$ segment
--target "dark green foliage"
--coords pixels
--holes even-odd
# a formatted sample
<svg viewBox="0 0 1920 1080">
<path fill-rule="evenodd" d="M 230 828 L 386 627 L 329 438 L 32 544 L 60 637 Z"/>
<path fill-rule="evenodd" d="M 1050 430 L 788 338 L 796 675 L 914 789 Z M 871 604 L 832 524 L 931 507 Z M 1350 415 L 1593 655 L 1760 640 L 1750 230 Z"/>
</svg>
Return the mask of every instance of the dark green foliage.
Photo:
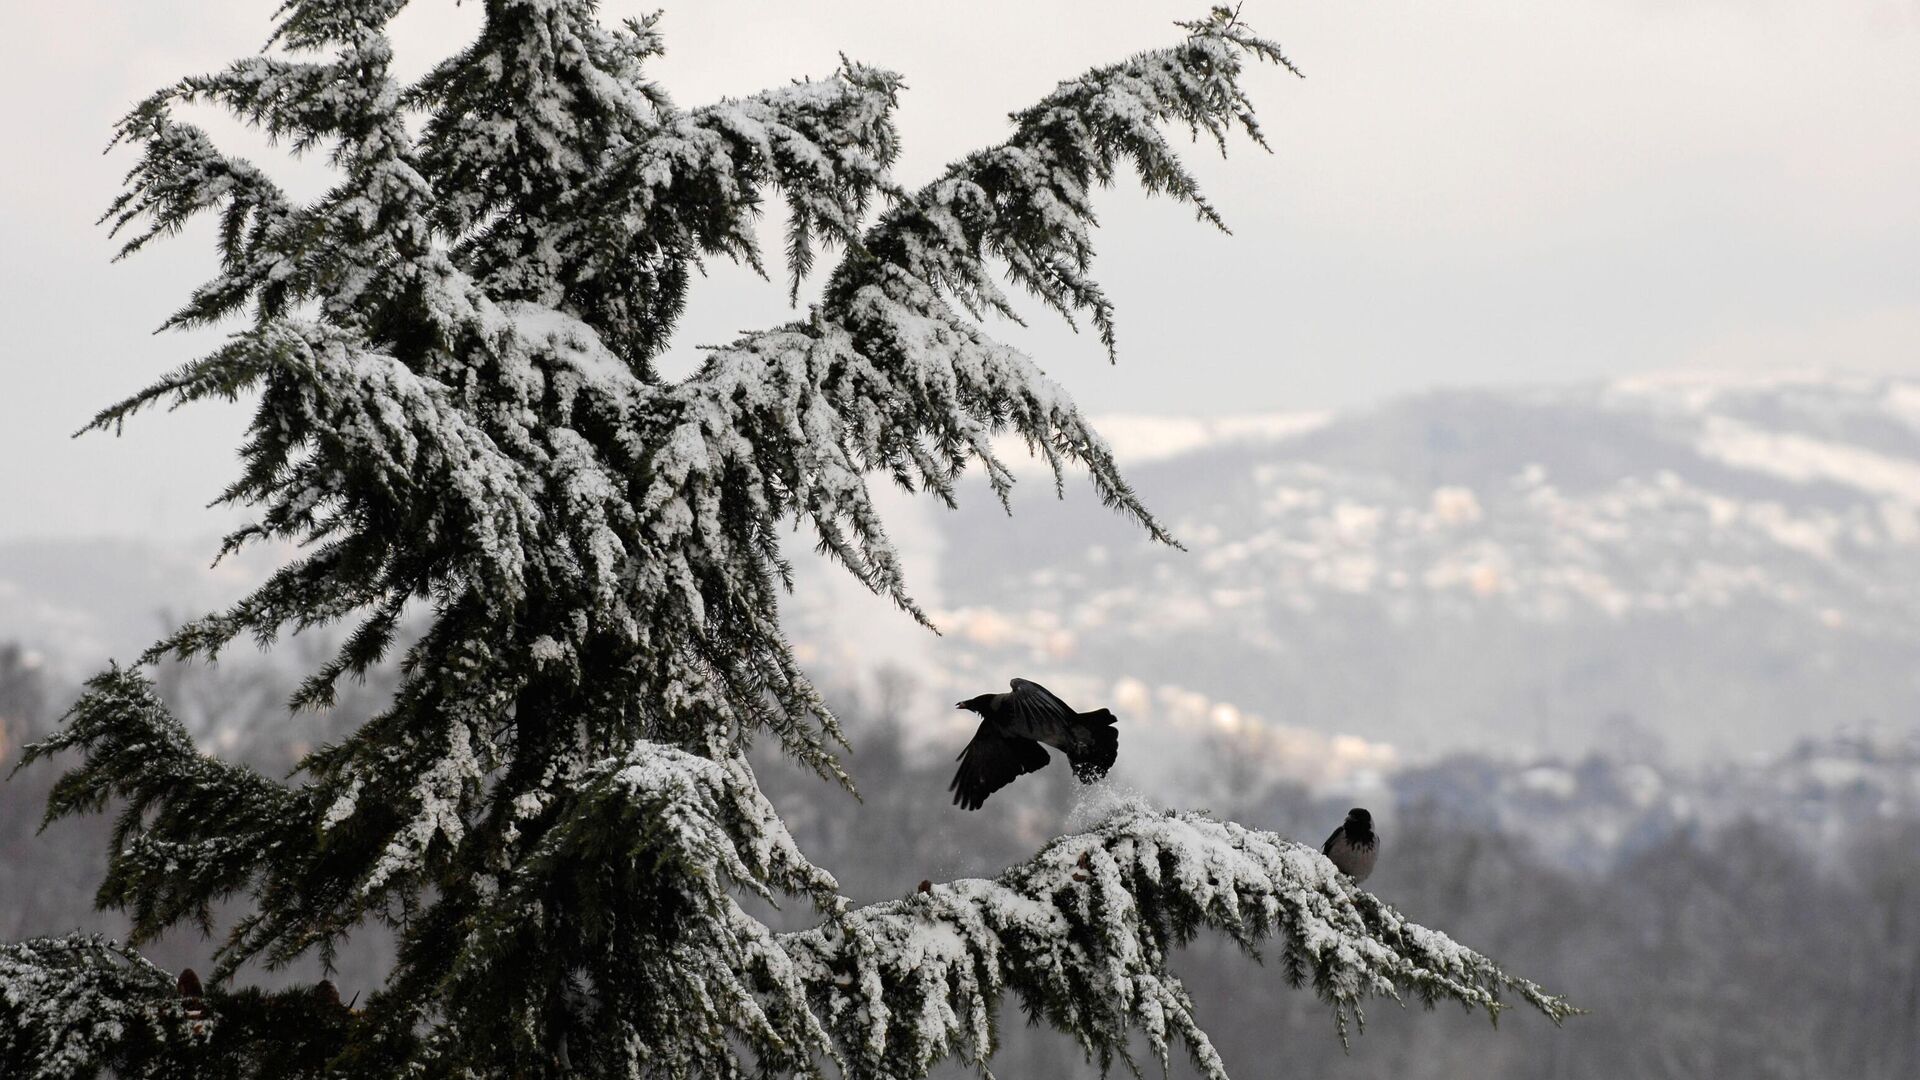
<svg viewBox="0 0 1920 1080">
<path fill-rule="evenodd" d="M 210 1080 L 321 1075 L 349 1044 L 358 1016 L 332 992 L 330 983 L 269 993 L 257 989 L 211 990 L 202 997 L 183 996 L 174 979 L 122 946 L 90 934 L 0 946 L 0 1061 L 9 1064 L 7 1076 L 33 1080 L 81 1080 L 102 1075 L 152 1077 L 156 1080 Z"/>
</svg>

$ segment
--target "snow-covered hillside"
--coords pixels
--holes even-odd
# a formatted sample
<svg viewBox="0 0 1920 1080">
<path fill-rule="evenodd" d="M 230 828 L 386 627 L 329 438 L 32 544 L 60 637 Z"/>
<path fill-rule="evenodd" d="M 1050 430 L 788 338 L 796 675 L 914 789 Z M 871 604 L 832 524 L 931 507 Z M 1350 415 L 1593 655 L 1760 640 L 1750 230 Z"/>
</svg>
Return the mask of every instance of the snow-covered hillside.
<svg viewBox="0 0 1920 1080">
<path fill-rule="evenodd" d="M 1390 775 L 1388 797 L 1374 800 L 1384 828 L 1407 829 L 1417 822 L 1524 838 L 1552 864 L 1579 871 L 1597 871 L 1683 836 L 1703 837 L 1754 824 L 1791 841 L 1815 859 L 1832 858 L 1875 827 L 1920 818 L 1920 736 L 1880 741 L 1851 737 L 1805 741 L 1777 756 L 1749 755 L 1684 769 L 1645 759 L 1632 751 L 1594 754 L 1575 760 L 1510 761 L 1469 754 L 1403 768 Z"/>
<path fill-rule="evenodd" d="M 1688 758 L 1783 749 L 1797 738 L 1841 731 L 1907 731 L 1920 717 L 1920 382 L 1808 376 L 1759 380 L 1677 376 L 1577 388 L 1434 392 L 1352 415 L 1252 417 L 1226 421 L 1126 418 L 1105 426 L 1139 490 L 1189 550 L 1152 547 L 1070 480 L 1063 504 L 1038 475 L 1018 491 L 1011 519 L 984 492 L 912 529 L 939 542 L 908 554 L 946 636 L 917 648 L 936 691 L 983 688 L 1019 672 L 1160 718 L 1183 717 L 1229 729 L 1319 733 L 1311 752 L 1374 763 L 1465 748 L 1570 753 L 1612 744 L 1628 729 Z M 792 605 L 799 636 L 828 652 L 884 619 L 870 607 L 828 609 L 809 600 Z"/>
</svg>

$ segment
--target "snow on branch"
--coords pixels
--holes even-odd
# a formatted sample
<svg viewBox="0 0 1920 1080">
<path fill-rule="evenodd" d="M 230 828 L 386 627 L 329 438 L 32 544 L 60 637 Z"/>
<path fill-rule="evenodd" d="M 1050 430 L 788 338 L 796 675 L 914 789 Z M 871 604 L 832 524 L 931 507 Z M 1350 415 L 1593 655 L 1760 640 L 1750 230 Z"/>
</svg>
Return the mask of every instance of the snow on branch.
<svg viewBox="0 0 1920 1080">
<path fill-rule="evenodd" d="M 1557 1023 L 1576 1012 L 1567 1002 L 1397 912 L 1343 877 L 1314 849 L 1268 832 L 1130 801 L 1085 832 L 1060 838 L 998 877 L 939 884 L 906 898 L 848 910 L 829 876 L 803 858 L 741 758 L 715 761 L 654 743 L 550 779 L 548 795 L 517 800 L 513 820 L 531 831 L 523 855 L 488 868 L 449 919 L 451 963 L 413 971 L 413 957 L 368 1007 L 388 1025 L 393 1067 L 531 1069 L 570 1059 L 608 1071 L 732 1075 L 747 1069 L 816 1076 L 829 1061 L 846 1077 L 921 1077 L 949 1056 L 984 1068 L 997 1047 L 996 1014 L 1008 997 L 1073 1040 L 1104 1073 L 1118 1063 L 1137 1071 L 1129 1041 L 1137 1033 L 1163 1066 L 1178 1043 L 1213 1080 L 1228 1077 L 1185 988 L 1168 967 L 1175 949 L 1208 929 L 1230 936 L 1276 975 L 1329 1001 L 1342 1039 L 1369 999 L 1452 1001 L 1495 1018 L 1512 1003 L 1525 1003 Z M 208 1044 L 251 1046 L 297 1031 L 337 1043 L 342 1031 L 286 1025 L 288 1018 L 247 1009 L 244 994 L 214 993 L 189 1026 L 164 974 L 126 951 L 89 938 L 30 942 L 0 951 L 0 1003 L 14 1060 L 59 1061 L 61 1039 L 77 1054 L 110 1054 L 130 1036 L 156 1043 L 176 1062 Z M 812 930 L 776 935 L 739 905 L 738 892 L 810 897 L 827 919 Z M 488 1014 L 515 1017 L 509 1025 L 453 1021 Z"/>
<path fill-rule="evenodd" d="M 1266 146 L 1241 82 L 1246 60 L 1273 62 L 1294 70 L 1275 43 L 1259 37 L 1224 8 L 1215 8 L 1209 19 L 1181 24 L 1190 34 L 1183 43 L 1088 71 L 1014 116 L 1015 132 L 1007 141 L 964 157 L 882 218 L 867 234 L 865 248 L 842 261 L 829 288 L 829 311 L 845 304 L 877 275 L 895 267 L 934 286 L 976 314 L 986 309 L 1017 321 L 1018 316 L 994 280 L 989 257 L 999 261 L 1013 280 L 1070 321 L 1076 311 L 1089 313 L 1111 355 L 1115 347 L 1111 305 L 1089 273 L 1095 220 L 1090 191 L 1112 183 L 1121 164 L 1130 163 L 1142 188 L 1191 205 L 1203 220 L 1225 228 L 1162 130 L 1171 123 L 1210 134 L 1224 154 L 1228 129 L 1237 123 L 1258 146 Z"/>
<path fill-rule="evenodd" d="M 255 536 L 273 535 L 310 543 L 328 541 L 314 554 L 279 571 L 229 611 L 189 623 L 148 654 L 210 655 L 244 632 L 268 641 L 286 624 L 298 629 L 331 621 L 380 600 L 402 601 L 433 583 L 485 596 L 490 604 L 510 608 L 526 593 L 529 557 L 540 550 L 539 481 L 523 463 L 505 451 L 448 387 L 356 342 L 353 334 L 282 320 L 239 335 L 211 356 L 195 361 L 95 418 L 90 428 L 112 428 L 143 406 L 238 394 L 264 383 L 261 414 L 274 422 L 256 423 L 244 475 L 224 498 L 264 506 L 263 519 L 227 540 L 228 551 Z M 438 560 L 422 561 L 421 549 L 440 552 Z"/>
<path fill-rule="evenodd" d="M 422 1054 L 446 1070 L 513 1071 L 569 1052 L 604 1075 L 737 1076 L 743 1046 L 764 1064 L 785 1072 L 804 1072 L 829 1041 L 808 1006 L 807 989 L 772 931 L 740 907 L 739 894 L 800 895 L 828 908 L 836 903 L 833 878 L 805 860 L 740 756 L 717 761 L 649 742 L 568 775 L 556 775 L 543 794 L 523 798 L 514 812 L 515 829 L 539 830 L 510 867 L 491 868 L 464 918 L 446 977 L 411 1007 L 429 1016 L 466 1017 L 502 1010 L 520 1020 L 508 1026 L 447 1023 L 430 1031 Z M 551 979 L 517 979 L 512 974 L 563 963 Z M 553 994 L 556 981 L 572 987 L 568 994 Z"/>
<path fill-rule="evenodd" d="M 1281 977 L 1313 989 L 1333 1006 L 1341 1037 L 1369 998 L 1451 1000 L 1496 1018 L 1511 996 L 1557 1022 L 1576 1012 L 1569 1004 L 1433 930 L 1416 925 L 1346 879 L 1310 846 L 1197 813 L 1160 811 L 1134 803 L 1088 832 L 1056 839 L 1033 859 L 990 880 L 968 879 L 855 911 L 781 941 L 801 968 L 849 1077 L 919 1077 L 947 1055 L 984 1067 L 996 1046 L 993 1019 L 997 1003 L 1010 990 L 1029 1013 L 1072 1035 L 1104 1073 L 1117 1059 L 1137 1071 L 1127 1040 L 1137 1030 L 1163 1065 L 1174 1041 L 1182 1043 L 1204 1075 L 1220 1080 L 1228 1076 L 1179 980 L 1167 969 L 1170 952 L 1205 928 L 1225 933 L 1253 954 L 1276 953 Z"/>
<path fill-rule="evenodd" d="M 1066 393 L 1025 356 L 991 339 L 963 312 L 1015 314 L 992 278 L 996 258 L 1022 284 L 1063 314 L 1089 309 L 1111 347 L 1109 305 L 1087 272 L 1092 255 L 1090 187 L 1112 181 L 1117 163 L 1131 160 L 1145 187 L 1189 202 L 1214 219 L 1158 128 L 1171 121 L 1220 136 L 1236 120 L 1258 139 L 1239 80 L 1244 56 L 1285 63 L 1277 48 L 1220 14 L 1191 26 L 1187 42 L 1091 72 L 1016 116 L 1016 133 L 1005 144 L 964 158 L 887 213 L 841 261 L 811 321 L 747 337 L 709 353 L 707 364 L 671 396 L 682 415 L 655 483 L 709 491 L 722 475 L 739 476 L 749 512 L 770 519 L 794 512 L 812 523 L 819 546 L 874 590 L 922 620 L 871 500 L 865 474 L 875 470 L 951 503 L 959 474 L 976 460 L 1004 502 L 1013 476 L 991 449 L 992 436 L 1010 426 L 1052 465 L 1058 486 L 1067 460 L 1085 464 L 1103 501 L 1132 516 L 1163 542 L 1174 542 L 1133 494 L 1103 440 L 1086 424 Z M 666 488 L 650 504 L 691 505 L 691 499 Z M 695 519 L 684 532 L 708 535 Z"/>
<path fill-rule="evenodd" d="M 383 30 L 388 23 L 410 0 L 282 0 L 271 44 L 277 43 L 296 51 L 318 50 L 331 46 L 353 46 L 384 37 Z"/>
<path fill-rule="evenodd" d="M 102 217 L 116 236 L 146 218 L 148 225 L 125 241 L 118 255 L 124 259 L 157 238 L 178 233 L 188 220 L 202 212 L 223 207 L 220 248 L 230 275 L 262 247 L 268 234 L 284 223 L 292 209 L 281 189 L 253 164 L 221 153 L 201 128 L 174 120 L 168 106 L 169 94 L 163 93 L 143 101 L 117 125 L 114 141 L 140 145 L 141 159 L 126 176 L 127 187 Z"/>
<path fill-rule="evenodd" d="M 214 903 L 245 888 L 258 870 L 261 853 L 290 839 L 298 796 L 248 768 L 201 755 L 184 728 L 161 704 L 147 678 L 116 666 L 91 680 L 55 735 L 28 747 L 20 767 L 73 749 L 82 752 L 82 762 L 62 776 L 49 796 L 46 820 L 101 810 L 116 799 L 122 805 L 112 837 L 107 874 L 98 893 L 99 905 L 128 911 L 136 940 L 150 939 L 184 919 L 210 930 Z"/>
<path fill-rule="evenodd" d="M 432 73 L 409 98 L 431 111 L 421 157 L 440 197 L 439 221 L 458 241 L 457 256 L 495 297 L 566 307 L 598 326 L 610 347 L 640 370 L 664 347 L 700 259 L 712 254 L 735 259 L 764 273 L 755 230 L 764 189 L 781 191 L 790 211 L 787 257 L 794 289 L 813 261 L 816 243 L 855 243 L 872 194 L 890 190 L 884 173 L 898 146 L 891 118 L 899 76 L 847 61 L 832 75 L 684 112 L 644 74 L 643 64 L 662 50 L 654 15 L 612 31 L 599 26 L 590 3 L 492 5 L 479 41 Z"/>
<path fill-rule="evenodd" d="M 329 1075 L 392 1075 L 377 1071 L 328 1071 L 355 1018 L 328 983 L 271 992 L 254 989 L 201 989 L 197 976 L 175 979 L 123 945 L 92 934 L 75 934 L 0 946 L 0 1074 L 11 1080 L 93 1080 L 97 1077 L 152 1080 L 281 1080 Z"/>
<path fill-rule="evenodd" d="M 206 1045 L 208 1030 L 195 1027 L 184 1002 L 174 994 L 174 979 L 140 956 L 96 935 L 78 935 L 0 944 L 0 1063 L 8 1077 L 20 1080 L 71 1080 L 98 1075 L 101 1069 L 132 1066 L 120 1075 L 140 1075 L 136 1063 L 161 1053 L 183 1057 Z"/>
</svg>

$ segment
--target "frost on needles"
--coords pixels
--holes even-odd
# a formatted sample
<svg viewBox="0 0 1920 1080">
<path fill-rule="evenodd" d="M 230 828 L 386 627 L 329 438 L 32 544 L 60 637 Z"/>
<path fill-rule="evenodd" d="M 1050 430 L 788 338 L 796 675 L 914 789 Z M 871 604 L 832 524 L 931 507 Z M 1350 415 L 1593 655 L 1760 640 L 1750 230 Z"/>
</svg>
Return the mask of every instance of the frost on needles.
<svg viewBox="0 0 1920 1080">
<path fill-rule="evenodd" d="M 119 125 L 138 158 L 108 219 L 132 252 L 205 213 L 218 223 L 219 275 L 195 290 L 169 325 L 238 325 L 224 345 L 95 418 L 112 431 L 143 407 L 243 396 L 258 403 L 228 500 L 253 512 L 223 548 L 287 540 L 303 553 L 234 606 L 185 625 L 141 659 L 214 657 L 232 641 L 345 622 L 342 648 L 300 687 L 296 708 L 329 709 L 336 685 L 398 652 L 402 683 L 387 709 L 280 780 L 201 754 L 137 666 L 102 673 L 32 758 L 66 763 L 48 817 L 121 808 L 98 901 L 131 917 L 135 946 L 181 923 L 226 927 L 204 999 L 189 1000 L 128 946 L 83 936 L 0 946 L 0 1070 L 9 1076 L 493 1076 L 922 1075 L 943 1056 L 984 1063 L 993 1051 L 995 1006 L 1009 996 L 1077 1041 L 1103 1070 L 1142 1044 L 1162 1061 L 1177 1043 L 1211 1077 L 1225 1074 L 1167 961 L 1171 949 L 1205 927 L 1280 959 L 1277 973 L 1330 1001 L 1341 1037 L 1369 997 L 1449 999 L 1493 1014 L 1515 997 L 1559 1020 L 1570 1007 L 1357 890 L 1308 847 L 1201 815 L 1129 807 L 1003 873 L 856 910 L 797 848 L 746 764 L 757 736 L 841 783 L 838 729 L 777 626 L 782 527 L 801 522 L 846 570 L 920 620 L 869 492 L 875 475 L 951 503 L 962 470 L 977 465 L 1004 501 L 1013 479 L 992 440 L 1015 432 L 1061 476 L 1081 466 L 1104 501 L 1169 543 L 1067 395 L 1027 357 L 985 335 L 982 316 L 1014 316 L 1004 280 L 1114 343 L 1112 306 L 1091 275 L 1092 192 L 1124 173 L 1219 225 L 1167 135 L 1262 138 L 1239 80 L 1247 63 L 1288 61 L 1225 9 L 1185 25 L 1178 43 L 1081 74 L 1014 117 L 1007 141 L 961 158 L 916 191 L 891 181 L 898 76 L 847 60 L 827 77 L 683 110 L 643 73 L 662 44 L 653 18 L 604 29 L 589 0 L 489 0 L 480 38 L 415 83 L 395 79 L 385 27 L 401 0 L 288 0 L 266 52 L 153 94 Z M 822 251 L 838 256 L 805 317 L 710 350 L 697 374 L 671 382 L 654 370 L 703 259 L 764 266 L 754 221 L 772 196 L 787 205 L 786 275 L 794 294 Z M 391 976 L 353 1009 L 306 989 L 270 993 L 236 984 L 239 966 L 321 956 L 370 920 L 394 927 L 400 948 Z M 220 106 L 301 154 L 325 154 L 338 183 L 305 204 L 175 114 L 187 102 Z M 814 905 L 816 929 L 777 935 L 741 906 L 749 893 Z M 428 616 L 417 641 L 394 640 L 408 609 Z"/>
</svg>

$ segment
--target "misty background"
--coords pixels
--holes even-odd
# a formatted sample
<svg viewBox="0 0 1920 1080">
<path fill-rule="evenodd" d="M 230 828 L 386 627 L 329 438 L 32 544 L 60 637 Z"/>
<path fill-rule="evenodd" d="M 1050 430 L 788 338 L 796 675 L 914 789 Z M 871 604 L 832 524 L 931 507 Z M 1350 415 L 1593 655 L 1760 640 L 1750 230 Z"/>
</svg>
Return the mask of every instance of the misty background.
<svg viewBox="0 0 1920 1080">
<path fill-rule="evenodd" d="M 1217 940 L 1196 943 L 1180 965 L 1235 1076 L 1911 1077 L 1920 1071 L 1920 198 L 1920 3 L 1682 3 L 1588 0 L 1544 7 L 1470 0 L 1457 5 L 1248 3 L 1243 17 L 1284 45 L 1308 78 L 1259 71 L 1252 87 L 1275 152 L 1192 162 L 1236 235 L 1219 237 L 1124 189 L 1106 194 L 1099 271 L 1120 309 L 1120 363 L 1043 317 L 992 331 L 1030 352 L 1096 416 L 1142 496 L 1187 548 L 1158 547 L 1101 507 L 1082 481 L 1027 469 L 1009 518 L 981 485 L 953 512 L 896 492 L 882 503 L 917 594 L 943 633 L 931 635 L 796 544 L 801 573 L 783 618 L 801 654 L 847 720 L 862 803 L 767 759 L 761 775 L 807 851 L 859 901 L 908 893 L 920 879 L 995 873 L 1064 828 L 1076 794 L 1063 770 L 1047 770 L 968 816 L 948 805 L 944 786 L 968 725 L 951 704 L 1021 674 L 1122 718 L 1116 784 L 1318 844 L 1351 804 L 1372 807 L 1387 847 L 1369 889 L 1594 1011 L 1563 1029 L 1378 1005 L 1348 1054 L 1323 1006 Z M 81 3 L 0 8 L 7 167 L 0 170 L 0 311 L 9 330 L 0 407 L 0 774 L 110 658 L 128 661 L 170 625 L 236 599 L 287 555 L 268 547 L 207 567 L 233 511 L 201 508 L 231 479 L 246 403 L 136 420 L 123 438 L 67 439 L 94 411 L 207 348 L 220 334 L 148 335 L 213 264 L 205 230 L 119 265 L 93 223 L 129 162 L 99 153 L 113 119 L 157 85 L 259 46 L 270 7 L 253 0 Z M 705 3 L 668 9 L 662 77 L 684 106 L 832 70 L 839 53 L 906 72 L 899 178 L 908 183 L 1004 131 L 1004 115 L 1084 67 L 1168 40 L 1198 6 L 1166 3 L 916 4 Z M 324 715 L 285 713 L 293 682 L 328 653 L 323 632 L 207 668 L 161 668 L 162 690 L 207 750 L 279 773 L 381 705 L 378 677 Z M 125 926 L 89 909 L 110 821 L 36 827 L 53 768 L 0 783 L 0 936 Z M 720 264 L 695 292 L 668 370 L 691 370 L 699 345 L 790 317 L 781 287 Z M 398 21 L 403 74 L 423 70 L 471 34 L 478 6 L 419 2 Z M 1074 1048 L 1007 1003 L 1001 1075 L 1077 1074 Z M 389 945 L 371 933 L 344 952 L 336 979 L 348 996 L 375 983 Z M 188 933 L 159 944 L 157 962 L 206 968 L 211 945 Z M 232 149 L 278 153 L 210 113 L 197 117 Z M 295 194 L 320 190 L 326 171 L 309 161 L 280 169 Z M 605 3 L 609 18 L 654 6 Z"/>
</svg>

